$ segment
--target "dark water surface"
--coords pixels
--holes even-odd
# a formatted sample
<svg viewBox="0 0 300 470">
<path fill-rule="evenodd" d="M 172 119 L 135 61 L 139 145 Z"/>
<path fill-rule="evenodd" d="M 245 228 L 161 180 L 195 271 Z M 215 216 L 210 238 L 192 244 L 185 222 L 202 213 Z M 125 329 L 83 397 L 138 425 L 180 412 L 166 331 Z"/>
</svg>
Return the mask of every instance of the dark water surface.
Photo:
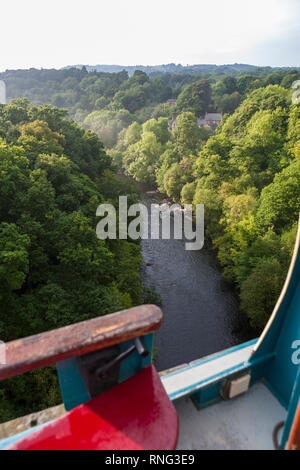
<svg viewBox="0 0 300 470">
<path fill-rule="evenodd" d="M 203 249 L 198 251 L 186 251 L 184 240 L 148 240 L 142 240 L 142 252 L 144 260 L 143 273 L 146 285 L 154 285 L 157 293 L 162 297 L 162 308 L 164 315 L 163 325 L 156 335 L 156 346 L 158 350 L 156 361 L 157 370 L 163 370 L 187 362 L 191 361 L 239 343 L 247 339 L 240 334 L 242 316 L 239 310 L 238 302 L 232 291 L 224 286 L 219 265 L 213 252 L 207 248 L 205 244 Z M 144 191 L 142 202 L 149 207 L 153 203 L 163 203 L 162 195 L 154 191 Z"/>
</svg>

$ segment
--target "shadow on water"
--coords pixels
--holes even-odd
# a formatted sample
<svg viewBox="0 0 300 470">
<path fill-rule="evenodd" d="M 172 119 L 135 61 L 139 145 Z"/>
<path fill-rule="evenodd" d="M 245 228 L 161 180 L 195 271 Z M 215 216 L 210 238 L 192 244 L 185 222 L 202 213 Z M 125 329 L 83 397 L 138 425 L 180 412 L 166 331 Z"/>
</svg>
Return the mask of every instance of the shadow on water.
<svg viewBox="0 0 300 470">
<path fill-rule="evenodd" d="M 147 239 L 142 241 L 142 252 L 144 261 L 142 269 L 145 284 L 149 286 L 154 285 L 157 293 L 161 296 L 162 302 L 161 306 L 164 313 L 163 325 L 156 335 L 156 345 L 158 352 L 156 359 L 157 370 L 163 370 L 183 363 L 188 362 L 242 342 L 254 336 L 249 327 L 245 316 L 240 312 L 237 299 L 233 291 L 227 287 L 222 278 L 221 271 L 214 253 L 205 244 L 203 249 L 199 251 L 185 251 L 185 240 L 155 240 Z M 156 192 L 144 190 L 142 201 L 148 208 L 152 203 L 163 202 L 163 196 Z"/>
</svg>

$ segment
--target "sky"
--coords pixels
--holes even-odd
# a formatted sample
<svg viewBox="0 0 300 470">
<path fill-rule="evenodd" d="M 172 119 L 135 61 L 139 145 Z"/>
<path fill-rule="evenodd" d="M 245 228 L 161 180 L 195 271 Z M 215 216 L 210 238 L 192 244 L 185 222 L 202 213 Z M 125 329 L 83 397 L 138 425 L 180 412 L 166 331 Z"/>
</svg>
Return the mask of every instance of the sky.
<svg viewBox="0 0 300 470">
<path fill-rule="evenodd" d="M 35 67 L 40 68 L 59 68 L 67 65 L 84 64 L 154 65 L 171 63 L 192 64 L 206 63 L 211 64 L 245 63 L 263 66 L 300 66 L 300 0 L 120 0 L 8 0 L 0 5 L 0 70 Z"/>
</svg>

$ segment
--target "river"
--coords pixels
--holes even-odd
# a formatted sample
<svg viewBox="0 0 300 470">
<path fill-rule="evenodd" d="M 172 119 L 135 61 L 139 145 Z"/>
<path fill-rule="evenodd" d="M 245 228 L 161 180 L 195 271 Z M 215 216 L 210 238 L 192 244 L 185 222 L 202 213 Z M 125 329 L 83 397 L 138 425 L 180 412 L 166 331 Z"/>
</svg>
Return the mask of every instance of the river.
<svg viewBox="0 0 300 470">
<path fill-rule="evenodd" d="M 161 296 L 164 318 L 162 327 L 156 334 L 156 342 L 157 354 L 155 363 L 158 370 L 164 370 L 181 364 L 186 363 L 237 344 L 250 338 L 245 317 L 240 311 L 237 299 L 233 291 L 227 287 L 222 279 L 221 270 L 214 253 L 205 242 L 202 250 L 194 251 L 185 251 L 185 240 L 165 239 L 153 240 L 149 238 L 142 241 L 142 253 L 144 261 L 142 269 L 145 284 L 149 286 L 153 285 L 157 293 Z M 143 190 L 142 202 L 148 207 L 153 203 L 163 203 L 163 197 L 159 192 Z"/>
</svg>

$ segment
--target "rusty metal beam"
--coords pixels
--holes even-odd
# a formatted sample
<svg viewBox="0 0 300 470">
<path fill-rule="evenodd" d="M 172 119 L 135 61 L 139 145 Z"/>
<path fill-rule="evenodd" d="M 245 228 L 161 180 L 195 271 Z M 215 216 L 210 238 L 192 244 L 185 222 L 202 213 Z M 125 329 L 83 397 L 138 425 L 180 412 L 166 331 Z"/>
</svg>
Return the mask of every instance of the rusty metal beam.
<svg viewBox="0 0 300 470">
<path fill-rule="evenodd" d="M 0 380 L 2 380 L 35 369 L 43 367 L 74 356 L 77 356 L 123 342 L 130 339 L 156 331 L 160 327 L 162 320 L 162 312 L 160 308 L 154 305 L 143 305 L 137 307 L 85 321 L 54 330 L 10 342 L 6 344 L 6 364 L 0 366 Z"/>
</svg>

